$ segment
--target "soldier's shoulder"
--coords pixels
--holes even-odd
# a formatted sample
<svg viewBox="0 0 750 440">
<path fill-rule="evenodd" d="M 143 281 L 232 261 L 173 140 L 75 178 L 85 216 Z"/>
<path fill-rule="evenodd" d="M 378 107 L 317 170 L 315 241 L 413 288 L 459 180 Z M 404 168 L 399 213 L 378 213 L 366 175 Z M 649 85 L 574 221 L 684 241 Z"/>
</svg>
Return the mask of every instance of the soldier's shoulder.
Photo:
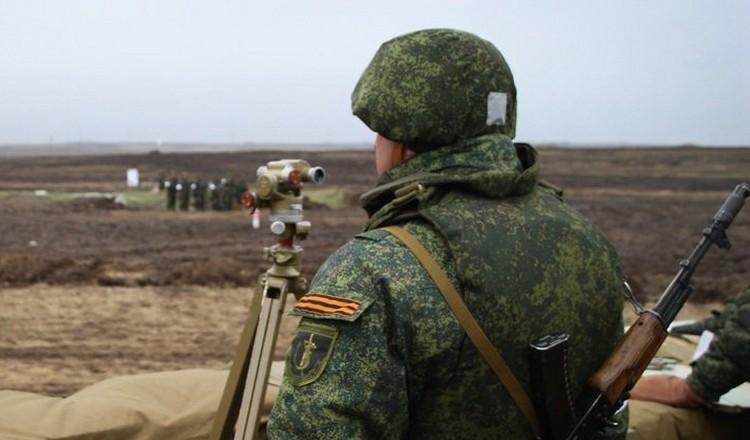
<svg viewBox="0 0 750 440">
<path fill-rule="evenodd" d="M 399 239 L 382 229 L 375 229 L 358 234 L 343 245 L 327 258 L 316 276 L 316 280 L 335 272 L 336 276 L 342 276 L 346 273 L 351 273 L 359 277 L 366 277 L 371 275 L 375 272 L 380 272 L 382 268 L 392 267 L 394 254 L 408 252 Z M 416 235 L 423 235 L 420 229 L 409 226 L 408 230 Z"/>
<path fill-rule="evenodd" d="M 382 229 L 376 229 L 359 233 L 335 251 L 327 260 L 324 266 L 332 264 L 339 266 L 347 267 L 358 272 L 369 268 L 376 267 L 387 261 L 387 256 L 383 254 L 390 254 L 394 249 L 403 248 L 398 239 L 393 235 Z"/>
<path fill-rule="evenodd" d="M 328 320 L 355 321 L 383 294 L 383 288 L 377 281 L 377 274 L 387 263 L 388 259 L 384 254 L 389 245 L 389 234 L 383 231 L 371 231 L 356 236 L 337 249 L 321 266 L 312 281 L 309 292 L 302 297 L 291 311 L 289 315 Z"/>
<path fill-rule="evenodd" d="M 391 246 L 402 247 L 400 240 L 384 229 L 374 229 L 356 235 L 354 240 L 361 240 L 363 245 L 374 247 L 389 247 Z M 398 226 L 403 228 L 420 240 L 420 242 L 427 241 L 432 241 L 443 242 L 435 229 L 424 221 L 414 219 Z"/>
<path fill-rule="evenodd" d="M 352 242 L 364 247 L 371 246 L 377 243 L 383 244 L 385 242 L 389 240 L 392 235 L 382 229 L 374 229 L 372 230 L 366 231 L 358 234 L 353 238 Z"/>
<path fill-rule="evenodd" d="M 414 264 L 412 253 L 399 238 L 383 229 L 375 229 L 357 235 L 354 239 L 360 241 L 362 247 L 366 247 L 370 257 L 379 264 L 389 268 L 393 267 L 395 263 Z M 430 255 L 440 263 L 444 263 L 447 258 L 447 245 L 445 241 L 435 228 L 421 220 L 412 220 L 400 226 L 415 238 L 425 248 L 429 251 Z"/>
</svg>

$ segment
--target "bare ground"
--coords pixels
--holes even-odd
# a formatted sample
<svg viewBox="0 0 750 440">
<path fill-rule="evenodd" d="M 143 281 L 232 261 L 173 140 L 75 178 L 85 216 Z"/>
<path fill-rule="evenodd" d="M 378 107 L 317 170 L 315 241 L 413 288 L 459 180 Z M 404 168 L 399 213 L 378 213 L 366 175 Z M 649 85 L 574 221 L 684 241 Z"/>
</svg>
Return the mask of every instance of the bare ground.
<svg viewBox="0 0 750 440">
<path fill-rule="evenodd" d="M 327 186 L 343 190 L 347 203 L 339 209 L 311 209 L 305 212 L 314 225 L 311 237 L 305 243 L 304 272 L 310 277 L 328 254 L 359 230 L 366 216 L 355 204 L 356 195 L 373 182 L 371 152 L 336 152 L 320 153 L 243 152 L 239 153 L 8 158 L 0 160 L 0 354 L 3 364 L 0 387 L 63 395 L 111 375 L 192 367 L 221 367 L 231 360 L 256 276 L 266 268 L 261 249 L 272 241 L 265 229 L 251 230 L 246 212 L 171 212 L 161 209 L 131 209 L 114 204 L 33 196 L 32 190 L 124 192 L 124 169 L 139 167 L 144 181 L 154 180 L 160 175 L 210 177 L 222 176 L 249 179 L 256 167 L 271 159 L 300 156 L 326 168 L 330 176 Z M 566 190 L 567 201 L 590 218 L 611 239 L 622 256 L 624 268 L 640 299 L 653 299 L 663 290 L 683 259 L 700 238 L 700 232 L 732 188 L 741 181 L 750 181 L 750 149 L 682 149 L 542 150 L 543 177 Z M 750 211 L 744 211 L 729 231 L 735 247 L 729 252 L 712 250 L 695 279 L 696 290 L 687 315 L 702 315 L 750 284 Z M 294 323 L 286 322 L 282 340 L 287 340 Z M 283 341 L 276 356 L 284 353 Z"/>
</svg>

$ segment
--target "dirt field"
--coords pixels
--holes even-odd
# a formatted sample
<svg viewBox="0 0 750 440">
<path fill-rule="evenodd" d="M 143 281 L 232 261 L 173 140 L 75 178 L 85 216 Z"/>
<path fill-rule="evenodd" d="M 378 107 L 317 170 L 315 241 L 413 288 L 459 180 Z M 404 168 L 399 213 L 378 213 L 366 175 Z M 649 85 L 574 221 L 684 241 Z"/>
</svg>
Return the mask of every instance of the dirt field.
<svg viewBox="0 0 750 440">
<path fill-rule="evenodd" d="M 356 196 L 374 182 L 370 152 L 261 152 L 121 155 L 111 156 L 0 158 L 0 357 L 3 361 L 0 389 L 17 389 L 63 395 L 111 375 L 192 367 L 219 367 L 230 362 L 257 275 L 267 267 L 261 249 L 272 241 L 267 229 L 251 230 L 247 212 L 171 212 L 163 209 L 163 196 L 146 191 L 126 192 L 125 168 L 138 167 L 147 186 L 159 176 L 191 176 L 206 180 L 222 176 L 252 180 L 258 165 L 283 157 L 302 157 L 327 169 L 330 178 L 314 200 L 336 198 L 335 208 L 316 204 L 305 212 L 314 229 L 305 243 L 304 269 L 309 278 L 329 253 L 359 230 L 366 217 L 356 205 Z M 598 150 L 544 149 L 541 153 L 544 178 L 566 190 L 567 201 L 590 218 L 614 242 L 623 258 L 624 268 L 640 299 L 656 298 L 697 241 L 700 233 L 731 189 L 741 181 L 750 181 L 750 149 L 680 149 L 614 149 Z M 712 249 L 695 280 L 694 302 L 708 305 L 692 307 L 688 314 L 699 314 L 750 285 L 750 207 L 738 217 L 729 233 L 734 245 L 730 253 Z M 125 205 L 103 196 L 84 197 L 85 192 L 124 194 Z M 47 190 L 47 196 L 34 195 L 34 190 Z M 295 325 L 288 321 L 284 335 Z"/>
</svg>

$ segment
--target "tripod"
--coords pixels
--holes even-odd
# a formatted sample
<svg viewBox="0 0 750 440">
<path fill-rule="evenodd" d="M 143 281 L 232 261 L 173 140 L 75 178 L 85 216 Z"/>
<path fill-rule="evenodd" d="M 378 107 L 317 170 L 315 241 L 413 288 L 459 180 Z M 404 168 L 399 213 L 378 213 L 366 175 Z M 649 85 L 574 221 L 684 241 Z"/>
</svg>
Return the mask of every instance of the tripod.
<svg viewBox="0 0 750 440">
<path fill-rule="evenodd" d="M 255 294 L 252 301 L 248 318 L 245 324 L 210 436 L 210 440 L 247 440 L 256 438 L 281 318 L 288 294 L 293 294 L 299 299 L 308 289 L 307 280 L 301 276 L 301 258 L 303 249 L 293 243 L 295 238 L 304 239 L 309 233 L 311 225 L 302 217 L 302 181 L 321 183 L 325 177 L 325 171 L 319 167 L 312 167 L 304 160 L 283 160 L 271 162 L 257 170 L 256 193 L 243 193 L 243 205 L 254 210 L 260 207 L 270 207 L 271 232 L 278 236 L 277 243 L 271 247 L 264 249 L 266 259 L 271 262 L 271 267 L 259 277 Z"/>
</svg>

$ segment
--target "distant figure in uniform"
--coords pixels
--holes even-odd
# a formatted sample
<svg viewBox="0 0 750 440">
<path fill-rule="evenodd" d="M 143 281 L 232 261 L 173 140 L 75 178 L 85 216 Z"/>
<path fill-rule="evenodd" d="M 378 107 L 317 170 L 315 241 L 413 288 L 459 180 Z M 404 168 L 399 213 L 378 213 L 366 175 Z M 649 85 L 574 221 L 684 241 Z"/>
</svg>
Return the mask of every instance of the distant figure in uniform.
<svg viewBox="0 0 750 440">
<path fill-rule="evenodd" d="M 693 363 L 691 374 L 685 379 L 669 375 L 653 375 L 641 377 L 631 392 L 631 398 L 639 400 L 647 400 L 680 407 L 695 407 L 717 401 L 722 395 L 746 381 L 750 381 L 750 287 L 729 303 L 715 322 L 715 335 L 707 352 Z"/>
<path fill-rule="evenodd" d="M 233 206 L 240 206 L 241 202 L 242 194 L 247 191 L 247 185 L 245 181 L 241 180 L 232 180 L 231 182 L 232 192 L 232 196 Z"/>
<path fill-rule="evenodd" d="M 168 179 L 164 181 L 164 187 L 166 191 L 167 199 L 167 210 L 175 210 L 177 193 L 177 185 L 175 179 Z"/>
<path fill-rule="evenodd" d="M 193 205 L 196 210 L 202 211 L 206 209 L 206 185 L 204 184 L 198 179 L 192 184 L 193 190 Z"/>
<path fill-rule="evenodd" d="M 186 179 L 181 179 L 179 183 L 177 188 L 179 204 L 179 209 L 185 211 L 189 209 L 190 194 L 190 190 L 189 183 Z"/>
<path fill-rule="evenodd" d="M 209 181 L 207 187 L 208 195 L 210 203 L 211 209 L 215 211 L 221 210 L 221 199 L 217 184 L 213 181 Z"/>
<path fill-rule="evenodd" d="M 221 178 L 219 183 L 218 190 L 221 202 L 221 206 L 220 210 L 224 211 L 227 210 L 231 210 L 233 207 L 233 200 L 232 187 L 230 181 L 225 178 Z"/>
<path fill-rule="evenodd" d="M 446 275 L 527 393 L 530 389 L 528 347 L 530 340 L 555 332 L 570 333 L 569 363 L 572 393 L 577 394 L 613 348 L 622 331 L 623 277 L 614 248 L 593 225 L 561 200 L 561 192 L 540 181 L 537 153 L 529 144 L 513 144 L 516 121 L 516 90 L 509 66 L 493 44 L 470 33 L 440 28 L 410 33 L 382 44 L 351 94 L 353 113 L 375 132 L 375 166 L 379 176 L 376 187 L 361 196 L 369 218 L 364 230 L 328 258 L 291 314 L 302 318 L 286 359 L 285 376 L 267 428 L 271 439 L 532 439 L 532 427 L 470 341 L 432 279 L 413 254 L 397 237 L 379 228 L 399 224 L 422 244 Z M 626 423 L 621 422 L 607 436 L 624 439 Z"/>
</svg>

